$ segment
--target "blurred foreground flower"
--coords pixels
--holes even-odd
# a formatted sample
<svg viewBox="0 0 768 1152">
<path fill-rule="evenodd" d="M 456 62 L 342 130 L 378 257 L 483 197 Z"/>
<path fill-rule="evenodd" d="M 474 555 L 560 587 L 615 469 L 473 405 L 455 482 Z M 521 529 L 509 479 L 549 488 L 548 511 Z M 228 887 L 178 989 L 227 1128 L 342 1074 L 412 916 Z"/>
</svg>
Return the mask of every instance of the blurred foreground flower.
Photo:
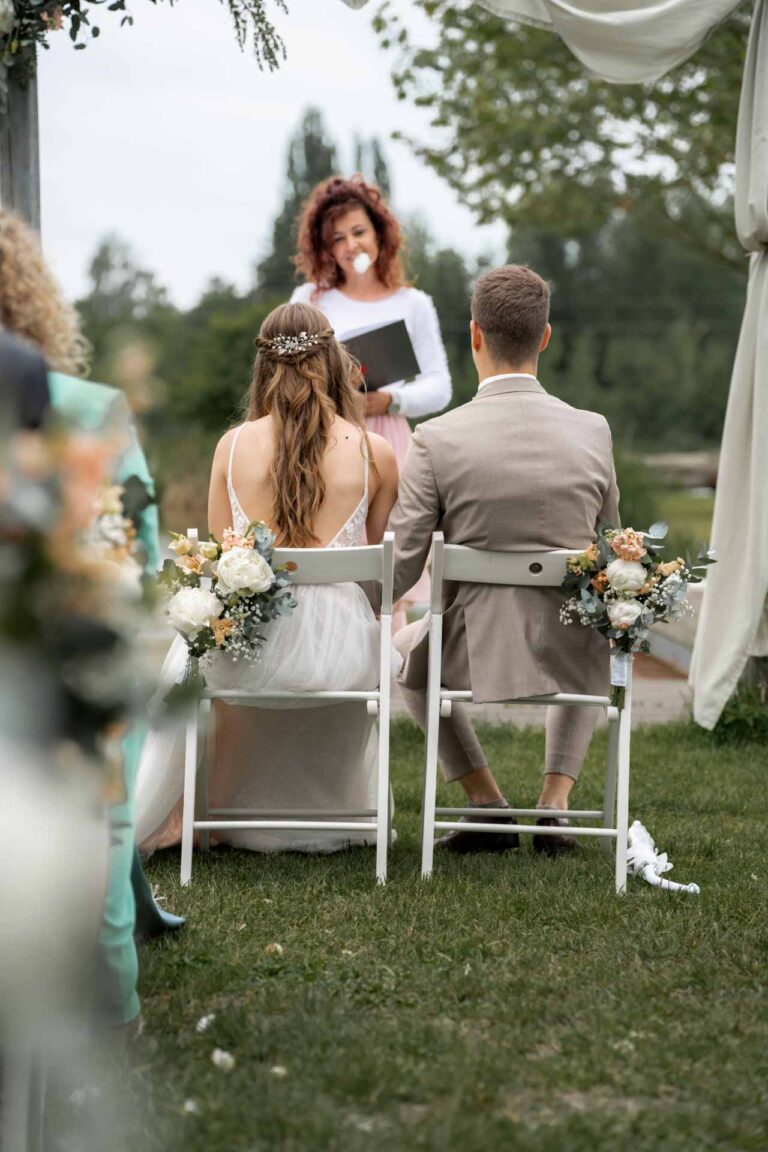
<svg viewBox="0 0 768 1152">
<path fill-rule="evenodd" d="M 211 1058 L 212 1062 L 215 1066 L 223 1071 L 228 1072 L 234 1069 L 236 1062 L 235 1057 L 230 1053 L 219 1048 L 213 1050 Z"/>
</svg>

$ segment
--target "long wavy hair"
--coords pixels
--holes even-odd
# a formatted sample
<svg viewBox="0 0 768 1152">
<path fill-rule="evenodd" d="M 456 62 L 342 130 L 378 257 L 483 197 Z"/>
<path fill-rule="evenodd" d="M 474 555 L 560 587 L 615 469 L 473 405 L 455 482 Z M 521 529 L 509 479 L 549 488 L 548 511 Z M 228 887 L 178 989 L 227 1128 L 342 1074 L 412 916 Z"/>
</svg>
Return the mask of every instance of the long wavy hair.
<svg viewBox="0 0 768 1152">
<path fill-rule="evenodd" d="M 252 420 L 271 415 L 274 429 L 274 452 L 271 473 L 273 501 L 273 519 L 279 544 L 288 547 L 308 547 L 319 542 L 311 529 L 327 495 L 321 467 L 336 415 L 357 426 L 366 437 L 365 425 L 354 391 L 362 380 L 358 366 L 336 339 L 326 317 L 310 304 L 292 303 L 279 306 L 264 319 L 256 344 L 258 348 L 248 402 L 247 419 Z M 316 337 L 310 346 L 297 351 L 286 350 L 284 338 Z"/>
<path fill-rule="evenodd" d="M 377 187 L 367 183 L 360 174 L 350 179 L 334 176 L 317 185 L 306 200 L 300 216 L 298 235 L 298 254 L 293 258 L 298 271 L 320 291 L 337 287 L 344 282 L 344 274 L 337 263 L 332 251 L 333 230 L 336 220 L 353 208 L 362 207 L 367 214 L 376 232 L 379 251 L 375 266 L 377 277 L 384 286 L 394 291 L 406 284 L 401 258 L 402 238 L 399 223 Z"/>
<path fill-rule="evenodd" d="M 36 233 L 18 216 L 0 210 L 0 325 L 9 332 L 31 343 L 43 354 L 50 368 L 76 376 L 88 375 L 91 347 L 81 331 L 78 317 L 73 307 L 67 302 L 44 260 Z"/>
</svg>

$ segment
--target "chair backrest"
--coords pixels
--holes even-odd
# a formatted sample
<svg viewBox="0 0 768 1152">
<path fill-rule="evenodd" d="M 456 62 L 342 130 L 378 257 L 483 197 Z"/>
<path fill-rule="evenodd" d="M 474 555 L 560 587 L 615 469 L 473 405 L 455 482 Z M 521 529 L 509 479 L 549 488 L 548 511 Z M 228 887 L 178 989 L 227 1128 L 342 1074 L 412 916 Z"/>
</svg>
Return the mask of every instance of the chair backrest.
<svg viewBox="0 0 768 1152">
<path fill-rule="evenodd" d="M 273 561 L 275 565 L 290 562 L 296 563 L 296 569 L 292 574 L 293 584 L 321 585 L 335 583 L 373 581 L 381 584 L 381 614 L 390 615 L 392 611 L 394 563 L 394 533 L 386 532 L 381 544 L 346 548 L 305 548 L 301 549 L 279 548 L 274 550 Z M 197 539 L 197 530 L 189 528 L 187 536 Z"/>
<path fill-rule="evenodd" d="M 565 549 L 541 552 L 503 552 L 475 549 L 460 545 L 445 544 L 443 532 L 434 532 L 433 539 L 431 574 L 431 612 L 440 613 L 442 586 L 444 581 L 521 586 L 559 587 L 565 577 L 567 560 L 579 554 L 579 550 Z"/>
</svg>

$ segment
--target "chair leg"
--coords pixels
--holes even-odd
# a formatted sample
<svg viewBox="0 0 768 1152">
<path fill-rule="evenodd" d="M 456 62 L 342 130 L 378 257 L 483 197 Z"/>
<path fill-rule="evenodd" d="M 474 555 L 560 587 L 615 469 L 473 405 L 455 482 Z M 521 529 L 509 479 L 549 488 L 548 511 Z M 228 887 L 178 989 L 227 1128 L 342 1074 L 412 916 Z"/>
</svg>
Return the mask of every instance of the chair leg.
<svg viewBox="0 0 768 1152">
<path fill-rule="evenodd" d="M 602 827 L 607 828 L 615 827 L 616 809 L 616 796 L 619 752 L 619 711 L 613 708 L 608 708 L 608 745 L 604 791 Z M 603 836 L 600 840 L 600 848 L 603 853 L 609 856 L 613 855 L 614 847 L 609 838 Z"/>
<path fill-rule="evenodd" d="M 194 713 L 189 719 L 186 728 L 185 763 L 182 827 L 181 862 L 180 880 L 183 886 L 191 882 L 195 791 L 197 760 L 198 730 L 198 708 L 195 704 Z"/>
<path fill-rule="evenodd" d="M 389 765 L 390 755 L 390 713 L 391 679 L 390 657 L 391 639 L 391 615 L 381 615 L 381 650 L 379 688 L 379 721 L 377 804 L 376 876 L 378 884 L 386 884 L 387 874 L 387 860 L 391 829 Z"/>
<path fill-rule="evenodd" d="M 624 706 L 620 712 L 618 724 L 618 767 L 616 821 L 617 834 L 616 839 L 615 882 L 616 892 L 620 894 L 626 892 L 627 876 L 627 859 L 629 812 L 630 754 L 632 668 L 631 663 L 628 672 Z"/>
<path fill-rule="evenodd" d="M 210 700 L 203 700 L 200 705 L 199 714 L 199 725 L 202 729 L 201 745 L 203 752 L 202 762 L 197 771 L 196 786 L 196 807 L 198 819 L 206 820 L 209 814 L 208 791 L 208 767 L 211 761 L 210 750 L 210 723 L 212 703 Z M 201 829 L 198 840 L 200 851 L 210 851 L 210 832 Z"/>
<path fill-rule="evenodd" d="M 442 628 L 442 614 L 432 614 L 430 625 L 427 698 L 427 712 L 424 789 L 422 816 L 422 861 L 421 874 L 424 879 L 432 874 L 434 849 L 436 792 L 440 707 Z"/>
</svg>

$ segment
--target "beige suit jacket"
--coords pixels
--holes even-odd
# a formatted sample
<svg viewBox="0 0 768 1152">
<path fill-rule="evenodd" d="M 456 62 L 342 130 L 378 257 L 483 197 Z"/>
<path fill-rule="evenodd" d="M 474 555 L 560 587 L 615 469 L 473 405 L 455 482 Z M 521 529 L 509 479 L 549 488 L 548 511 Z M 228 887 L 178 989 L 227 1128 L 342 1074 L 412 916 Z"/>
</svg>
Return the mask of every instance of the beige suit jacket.
<svg viewBox="0 0 768 1152">
<path fill-rule="evenodd" d="M 389 522 L 395 534 L 395 600 L 415 583 L 426 562 L 433 531 L 442 529 L 446 542 L 499 551 L 536 551 L 563 548 L 586 549 L 602 521 L 618 525 L 618 496 L 609 426 L 603 416 L 574 408 L 548 394 L 533 378 L 509 377 L 489 383 L 470 403 L 417 426 L 400 478 L 399 496 Z M 608 685 L 609 650 L 607 640 L 592 630 L 559 622 L 559 610 L 565 598 L 561 590 L 452 583 L 444 587 L 443 685 L 457 690 L 471 687 L 475 701 L 493 701 L 558 692 L 605 693 Z M 400 677 L 408 687 L 419 688 L 426 684 L 429 622 L 422 620 Z"/>
</svg>

